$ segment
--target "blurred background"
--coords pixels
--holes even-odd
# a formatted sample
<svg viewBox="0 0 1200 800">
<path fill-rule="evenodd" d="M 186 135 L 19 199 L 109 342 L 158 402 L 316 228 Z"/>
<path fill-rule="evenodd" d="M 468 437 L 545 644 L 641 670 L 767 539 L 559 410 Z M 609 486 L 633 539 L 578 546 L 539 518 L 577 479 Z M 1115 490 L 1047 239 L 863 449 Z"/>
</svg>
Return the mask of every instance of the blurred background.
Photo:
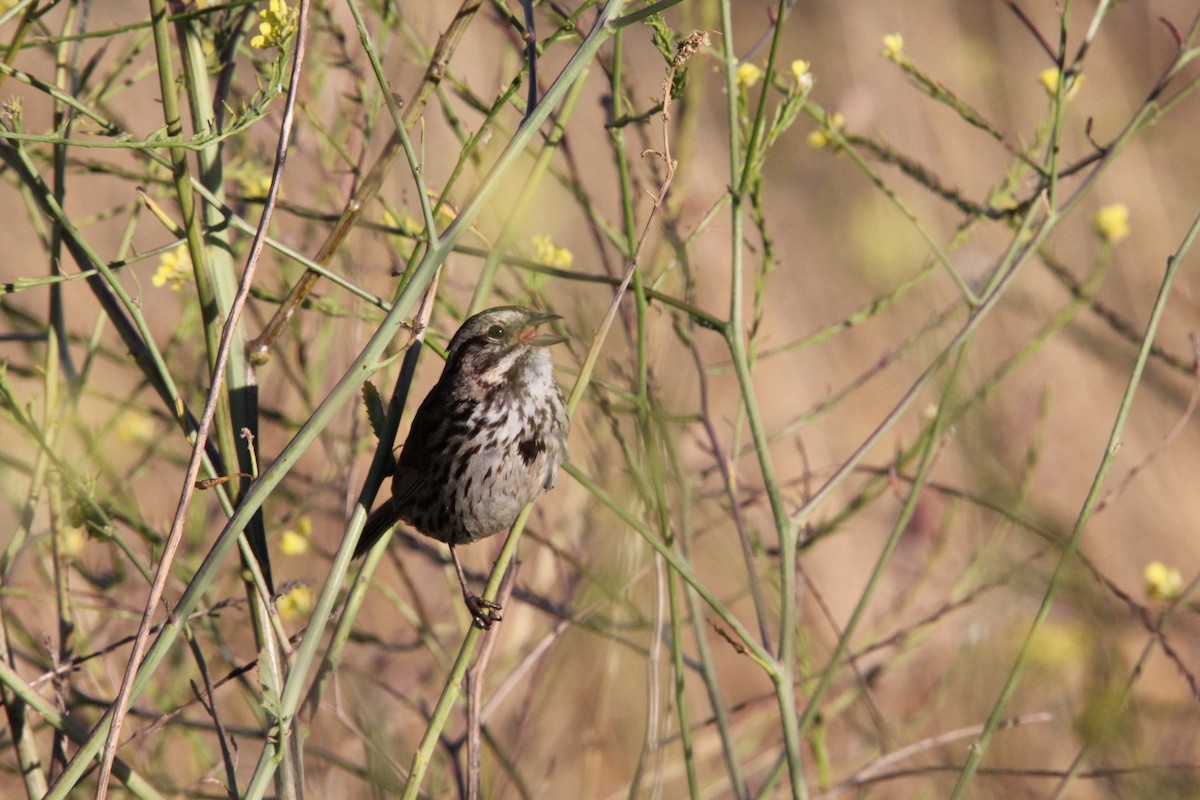
<svg viewBox="0 0 1200 800">
<path fill-rule="evenodd" d="M 637 298 L 626 297 L 572 423 L 571 464 L 588 482 L 566 475 L 534 506 L 482 683 L 484 797 L 788 796 L 778 690 L 733 629 L 655 556 L 644 535 L 668 542 L 717 601 L 774 655 L 783 604 L 796 604 L 795 691 L 808 796 L 947 797 L 1015 665 L 1023 672 L 967 793 L 970 797 L 1186 798 L 1200 795 L 1195 577 L 1200 569 L 1196 402 L 1197 255 L 1186 252 L 1106 479 L 1074 556 L 1061 557 L 1100 467 L 1166 268 L 1200 211 L 1200 71 L 1184 62 L 1198 7 L 1182 0 L 1107 3 L 979 0 L 788 4 L 772 61 L 777 3 L 733 2 L 727 28 L 718 3 L 683 1 L 662 12 L 665 48 L 694 30 L 711 32 L 677 86 L 668 136 L 677 166 L 664 207 L 650 217 L 665 175 L 660 104 L 667 65 L 648 23 L 629 24 L 591 65 L 555 150 L 539 136 L 443 267 L 429 335 L 410 397 L 420 399 L 440 373 L 439 351 L 470 308 L 490 251 L 504 256 L 483 306 L 521 302 L 561 313 L 569 344 L 554 349 L 560 384 L 569 391 L 646 223 Z M 136 148 L 85 146 L 127 132 L 134 141 L 162 134 L 163 110 L 146 9 L 137 3 L 29 3 L 1 17 L 6 141 L 0 193 L 1 531 L 8 531 L 0 588 L 8 666 L 48 702 L 87 730 L 116 694 L 148 589 L 137 565 L 155 564 L 176 506 L 190 446 L 83 279 L 61 282 L 61 322 L 44 277 L 79 272 L 37 197 L 48 186 L 99 259 L 114 266 L 188 407 L 198 415 L 210 382 L 204 328 L 171 171 Z M 371 797 L 400 787 L 468 625 L 444 547 L 401 533 L 375 573 L 331 680 L 303 717 L 304 783 L 312 797 Z M 216 685 L 211 712 L 197 699 L 198 657 L 178 642 L 132 709 L 120 755 L 164 795 L 216 798 L 251 775 L 267 734 L 247 593 L 233 555 L 190 626 Z M 344 374 L 384 316 L 423 229 L 417 190 L 403 155 L 328 266 L 358 293 L 321 280 L 257 375 L 260 466 L 270 463 Z M 311 259 L 394 130 L 347 6 L 315 1 L 295 128 L 270 236 Z M 525 68 L 518 3 L 490 3 L 475 13 L 412 134 L 431 195 L 450 188 L 435 219 L 441 229 L 465 206 L 522 118 L 526 85 L 497 102 Z M 303 635 L 377 446 L 363 402 L 350 402 L 318 436 L 262 508 L 283 629 Z M 253 45 L 260 7 L 208 2 L 185 7 L 233 133 L 219 143 L 227 208 L 254 224 L 262 211 L 283 104 L 270 93 L 289 54 Z M 454 17 L 453 4 L 366 2 L 362 12 L 392 90 L 412 104 L 434 47 Z M 960 348 L 955 338 L 998 275 L 1046 216 L 1044 168 L 1053 119 L 1062 7 L 1070 60 L 1096 25 L 1063 103 L 1055 221 Z M 210 492 L 196 494 L 164 601 L 174 604 L 228 518 Z M 259 264 L 242 330 L 256 337 L 305 266 L 270 248 Z M 430 797 L 466 795 L 465 712 L 455 709 L 422 786 Z M 581 42 L 564 21 L 578 9 L 547 3 L 536 7 L 543 91 Z M 801 523 L 795 598 L 781 597 L 780 541 L 767 487 Z M 738 274 L 753 387 L 750 413 L 723 333 Z M 730 149 L 740 161 L 760 102 L 769 136 L 732 222 Z M 32 740 L 51 782 L 74 747 L 31 713 Z M 0 749 L 3 796 L 25 792 L 12 717 Z M 476 582 L 485 579 L 503 536 L 460 550 Z M 251 236 L 233 225 L 222 233 L 237 280 Z M 904 518 L 921 450 L 930 446 L 933 467 Z M 749 418 L 761 421 L 773 475 L 764 477 Z M 398 359 L 372 377 L 386 401 L 396 381 Z M 48 356 L 54 327 L 67 333 L 65 360 Z M 1031 638 L 1036 612 L 1051 587 L 1056 600 Z M 882 436 L 857 459 L 856 450 L 882 425 Z M 43 185 L 19 167 L 18 145 Z M 723 49 L 738 59 L 728 83 Z M 845 656 L 831 660 L 849 624 Z"/>
</svg>

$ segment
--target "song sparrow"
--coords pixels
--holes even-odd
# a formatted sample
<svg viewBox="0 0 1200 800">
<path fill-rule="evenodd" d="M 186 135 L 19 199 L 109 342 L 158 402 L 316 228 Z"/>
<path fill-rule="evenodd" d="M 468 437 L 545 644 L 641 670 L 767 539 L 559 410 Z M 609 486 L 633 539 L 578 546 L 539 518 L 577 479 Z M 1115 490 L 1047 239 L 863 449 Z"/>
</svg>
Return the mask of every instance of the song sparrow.
<svg viewBox="0 0 1200 800">
<path fill-rule="evenodd" d="M 547 346 L 566 340 L 561 336 L 536 331 L 539 325 L 561 317 L 514 306 L 492 308 L 467 319 L 451 340 L 441 378 L 419 406 L 394 471 L 390 498 L 369 515 L 354 555 L 361 556 L 396 522 L 405 521 L 422 533 L 449 545 L 466 603 L 476 625 L 485 629 L 500 618 L 501 606 L 470 592 L 455 547 L 492 535 L 511 526 L 520 511 L 542 491 L 553 487 L 559 466 L 567 455 L 568 418 L 562 394 L 554 379 Z"/>
</svg>

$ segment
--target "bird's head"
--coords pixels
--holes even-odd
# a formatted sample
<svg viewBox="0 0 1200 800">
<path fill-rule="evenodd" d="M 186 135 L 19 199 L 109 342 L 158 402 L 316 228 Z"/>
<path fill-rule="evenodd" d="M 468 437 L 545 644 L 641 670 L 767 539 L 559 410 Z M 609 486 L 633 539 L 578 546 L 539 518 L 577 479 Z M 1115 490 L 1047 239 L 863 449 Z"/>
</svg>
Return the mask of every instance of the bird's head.
<svg viewBox="0 0 1200 800">
<path fill-rule="evenodd" d="M 535 376 L 549 377 L 550 359 L 545 347 L 565 341 L 565 336 L 539 331 L 539 326 L 562 317 L 517 306 L 502 306 L 483 311 L 465 321 L 449 343 L 446 374 L 475 375 L 482 383 L 495 384 L 503 381 L 513 384 L 525 383 Z"/>
</svg>

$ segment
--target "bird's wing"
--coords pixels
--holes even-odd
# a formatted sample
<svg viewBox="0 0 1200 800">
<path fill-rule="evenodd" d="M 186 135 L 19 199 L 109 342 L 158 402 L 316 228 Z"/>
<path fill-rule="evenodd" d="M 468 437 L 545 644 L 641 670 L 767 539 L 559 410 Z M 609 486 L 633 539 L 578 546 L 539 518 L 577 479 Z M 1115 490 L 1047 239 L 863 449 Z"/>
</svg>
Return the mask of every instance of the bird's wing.
<svg viewBox="0 0 1200 800">
<path fill-rule="evenodd" d="M 447 400 L 444 384 L 440 381 L 426 396 L 418 408 L 410 425 L 409 435 L 399 453 L 392 483 L 392 495 L 398 509 L 404 508 L 408 501 L 428 483 L 436 461 L 431 449 L 436 441 L 442 438 L 438 428 L 443 422 L 440 418 Z"/>
<path fill-rule="evenodd" d="M 397 467 L 393 477 L 391 489 L 393 502 L 397 508 L 404 508 L 412 497 L 420 495 L 431 477 L 428 469 L 422 469 L 401 463 Z"/>
</svg>

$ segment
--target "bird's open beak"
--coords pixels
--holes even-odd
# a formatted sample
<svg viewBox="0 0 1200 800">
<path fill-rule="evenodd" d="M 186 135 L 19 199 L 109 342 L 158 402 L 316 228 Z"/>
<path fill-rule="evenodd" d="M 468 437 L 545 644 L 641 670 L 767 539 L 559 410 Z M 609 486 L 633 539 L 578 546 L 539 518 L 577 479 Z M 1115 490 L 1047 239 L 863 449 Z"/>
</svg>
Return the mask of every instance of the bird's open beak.
<svg viewBox="0 0 1200 800">
<path fill-rule="evenodd" d="M 531 316 L 519 336 L 521 342 L 534 346 L 544 347 L 567 341 L 566 337 L 552 333 L 538 333 L 537 329 L 540 325 L 563 318 L 559 315 L 546 313 L 538 313 Z"/>
</svg>

